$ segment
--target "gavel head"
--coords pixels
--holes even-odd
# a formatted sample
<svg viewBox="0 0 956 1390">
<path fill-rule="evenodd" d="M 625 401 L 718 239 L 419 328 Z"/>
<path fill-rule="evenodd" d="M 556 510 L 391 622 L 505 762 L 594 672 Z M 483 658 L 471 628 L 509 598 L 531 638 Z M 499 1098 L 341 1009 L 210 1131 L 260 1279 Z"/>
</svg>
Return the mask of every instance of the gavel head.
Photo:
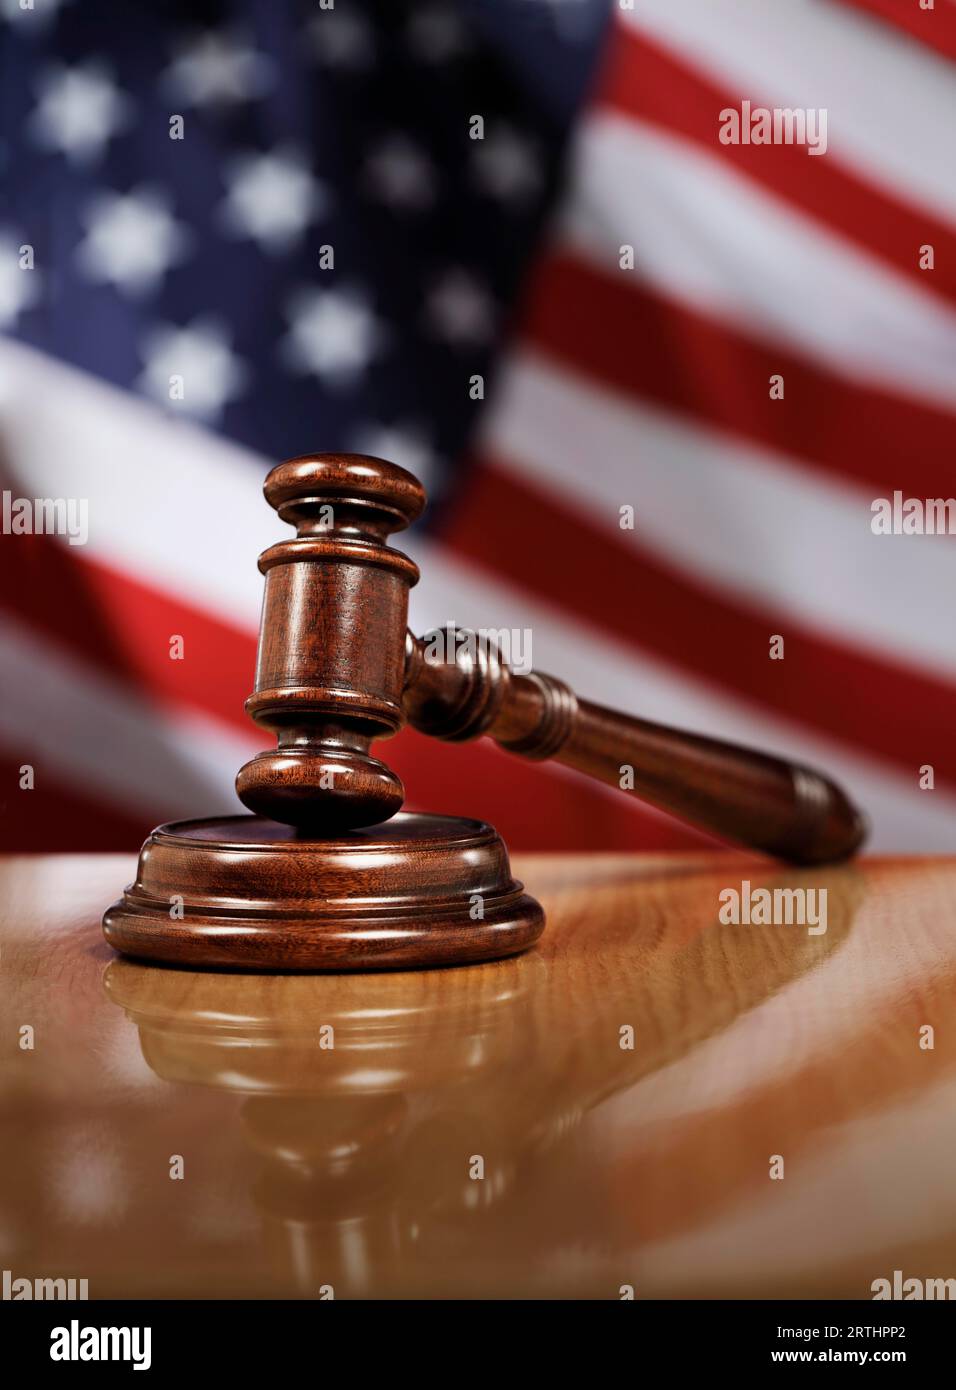
<svg viewBox="0 0 956 1390">
<path fill-rule="evenodd" d="M 258 560 L 265 586 L 254 692 L 245 703 L 251 718 L 277 736 L 278 748 L 257 755 L 239 771 L 236 784 L 240 800 L 255 813 L 320 834 L 378 823 L 395 814 L 405 798 L 400 778 L 369 752 L 371 740 L 391 735 L 401 727 L 408 592 L 420 575 L 414 562 L 387 544 L 387 535 L 412 523 L 425 507 L 425 493 L 419 482 L 402 468 L 377 458 L 345 454 L 318 454 L 295 458 L 272 469 L 263 487 L 267 500 L 298 535 L 268 548 Z"/>
</svg>

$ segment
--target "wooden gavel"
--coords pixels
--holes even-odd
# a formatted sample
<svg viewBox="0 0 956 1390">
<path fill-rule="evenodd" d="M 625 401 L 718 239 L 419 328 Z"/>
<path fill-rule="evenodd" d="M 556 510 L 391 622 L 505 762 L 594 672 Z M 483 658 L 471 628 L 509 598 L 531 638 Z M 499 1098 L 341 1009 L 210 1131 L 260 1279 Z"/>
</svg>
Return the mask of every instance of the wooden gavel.
<svg viewBox="0 0 956 1390">
<path fill-rule="evenodd" d="M 265 550 L 258 563 L 266 578 L 255 688 L 245 707 L 256 722 L 276 735 L 278 748 L 256 755 L 237 775 L 237 791 L 244 804 L 259 815 L 320 835 L 384 822 L 401 808 L 405 794 L 400 778 L 369 751 L 372 741 L 394 735 L 406 721 L 421 732 L 454 741 L 488 735 L 509 751 L 536 760 L 553 759 L 720 836 L 793 862 L 811 864 L 844 859 L 859 847 L 866 833 L 864 820 L 839 787 L 816 771 L 762 753 L 634 718 L 577 698 L 565 683 L 545 674 L 513 674 L 494 645 L 449 634 L 445 659 L 431 659 L 433 645 L 407 633 L 408 592 L 420 577 L 416 564 L 386 543 L 389 535 L 413 522 L 425 507 L 424 489 L 410 473 L 386 461 L 361 455 L 319 454 L 293 459 L 274 468 L 264 484 L 265 497 L 298 534 Z"/>
</svg>

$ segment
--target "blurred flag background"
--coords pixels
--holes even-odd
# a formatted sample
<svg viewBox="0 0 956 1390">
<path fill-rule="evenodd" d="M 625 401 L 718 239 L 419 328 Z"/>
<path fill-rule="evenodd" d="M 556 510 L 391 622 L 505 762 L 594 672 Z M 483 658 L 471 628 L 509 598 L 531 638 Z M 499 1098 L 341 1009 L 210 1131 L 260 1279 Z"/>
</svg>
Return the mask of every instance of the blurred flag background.
<svg viewBox="0 0 956 1390">
<path fill-rule="evenodd" d="M 899 0 L 353 0 L 0 0 L 0 485 L 14 497 L 88 498 L 89 542 L 0 534 L 0 829 L 4 849 L 132 848 L 162 819 L 235 810 L 235 770 L 267 740 L 246 719 L 262 585 L 255 557 L 285 530 L 260 496 L 265 471 L 283 456 L 349 448 L 397 460 L 422 477 L 433 499 L 425 524 L 395 541 L 422 566 L 411 625 L 532 628 L 534 663 L 606 705 L 812 761 L 842 780 L 873 821 L 877 849 L 952 850 L 956 834 L 956 541 L 946 536 L 874 536 L 873 499 L 956 494 L 956 5 Z M 558 768 L 524 764 L 489 745 L 440 746 L 407 731 L 379 750 L 404 778 L 411 806 L 489 818 L 517 848 L 619 849 L 694 846 L 703 836 Z M 720 111 L 742 104 L 827 110 L 828 148 L 720 144 Z M 19 789 L 22 766 L 35 767 L 35 789 Z M 772 636 L 784 637 L 785 660 L 769 659 Z M 634 530 L 620 528 L 620 507 L 634 507 Z"/>
</svg>

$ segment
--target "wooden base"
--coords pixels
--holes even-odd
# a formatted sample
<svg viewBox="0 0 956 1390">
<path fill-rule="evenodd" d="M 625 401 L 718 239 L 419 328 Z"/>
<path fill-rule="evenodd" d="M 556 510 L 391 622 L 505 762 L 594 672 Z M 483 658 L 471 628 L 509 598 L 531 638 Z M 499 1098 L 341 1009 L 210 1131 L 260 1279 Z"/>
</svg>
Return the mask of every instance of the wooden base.
<svg viewBox="0 0 956 1390">
<path fill-rule="evenodd" d="M 545 927 L 543 910 L 512 877 L 506 847 L 492 826 L 476 821 L 428 814 L 400 813 L 386 823 L 319 840 L 255 815 L 177 822 L 157 828 L 142 846 L 136 880 L 102 918 L 107 942 L 126 955 L 179 965 L 264 971 L 356 971 L 450 965 L 493 959 L 525 951 Z"/>
</svg>

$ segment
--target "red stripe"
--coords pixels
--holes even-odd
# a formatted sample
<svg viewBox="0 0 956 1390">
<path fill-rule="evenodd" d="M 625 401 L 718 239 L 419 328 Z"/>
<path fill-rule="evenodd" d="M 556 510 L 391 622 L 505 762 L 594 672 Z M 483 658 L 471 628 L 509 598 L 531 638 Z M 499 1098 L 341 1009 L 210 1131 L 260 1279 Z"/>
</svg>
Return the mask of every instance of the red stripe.
<svg viewBox="0 0 956 1390">
<path fill-rule="evenodd" d="M 5 749 L 0 754 L 0 778 L 4 791 L 0 799 L 0 842 L 4 853 L 25 852 L 53 853 L 66 851 L 93 852 L 112 850 L 136 851 L 151 826 L 132 813 L 116 809 L 99 798 L 94 787 L 83 793 L 67 786 L 46 759 L 31 752 L 29 734 L 26 730 L 16 752 Z M 26 762 L 35 768 L 34 790 L 19 789 L 20 769 Z"/>
<path fill-rule="evenodd" d="M 16 547 L 0 546 L 0 602 L 42 635 L 152 701 L 197 708 L 255 738 L 255 729 L 243 711 L 243 700 L 252 688 L 256 639 L 246 633 L 46 537 L 23 537 Z M 514 847 L 528 849 L 621 849 L 691 848 L 715 843 L 693 830 L 655 816 L 627 798 L 613 799 L 582 779 L 565 779 L 553 770 L 510 758 L 486 742 L 452 748 L 408 731 L 377 750 L 404 777 L 410 806 L 489 819 Z M 92 802 L 55 784 L 44 770 L 41 790 L 10 799 L 0 825 L 8 848 L 131 848 L 163 814 L 161 807 L 139 819 L 109 809 L 105 790 L 100 813 L 87 816 Z M 184 638 L 185 660 L 169 660 L 169 638 L 176 633 Z M 109 756 L 109 726 L 104 727 L 104 758 Z"/>
<path fill-rule="evenodd" d="M 894 25 L 951 59 L 956 61 L 956 13 L 948 0 L 937 0 L 932 10 L 921 9 L 917 0 L 843 0 L 844 4 L 852 5 Z"/>
<path fill-rule="evenodd" d="M 900 485 L 916 495 L 935 496 L 956 486 L 956 416 L 844 380 L 783 349 L 770 348 L 691 309 L 658 296 L 632 278 L 623 289 L 620 277 L 606 276 L 571 257 L 554 254 L 539 265 L 531 288 L 520 335 L 537 349 L 606 386 L 744 436 L 783 455 L 818 465 L 829 473 L 875 489 L 875 495 L 891 494 Z M 785 377 L 785 400 L 771 401 L 768 379 L 778 372 Z"/>
<path fill-rule="evenodd" d="M 50 536 L 23 536 L 13 545 L 0 546 L 0 604 L 85 662 L 154 699 L 208 711 L 249 733 L 251 728 L 242 703 L 253 687 L 256 637 L 205 612 L 187 606 L 169 594 L 151 588 Z M 184 660 L 171 660 L 170 638 L 183 637 Z"/>
<path fill-rule="evenodd" d="M 895 765 L 915 780 L 921 763 L 934 763 L 938 787 L 942 777 L 956 785 L 956 741 L 951 737 L 956 694 L 952 685 L 858 651 L 851 651 L 804 628 L 790 616 L 767 605 L 747 607 L 718 594 L 561 505 L 554 498 L 488 464 L 479 464 L 449 510 L 446 541 L 481 568 L 489 567 L 488 535 L 494 535 L 494 572 L 639 648 L 646 649 L 742 698 Z M 785 660 L 769 660 L 770 634 L 785 636 Z M 635 713 L 639 713 L 640 690 L 634 690 Z"/>
<path fill-rule="evenodd" d="M 627 27 L 618 26 L 597 95 L 598 104 L 661 126 L 694 142 L 731 167 L 865 247 L 925 289 L 956 301 L 956 236 L 952 227 L 921 207 L 917 212 L 839 162 L 830 151 L 825 157 L 810 156 L 806 147 L 795 145 L 721 145 L 718 140 L 719 112 L 728 107 L 738 107 L 742 96 L 754 98 L 751 89 L 743 93 L 723 89 L 658 45 Z M 927 243 L 935 247 L 935 270 L 919 269 L 919 248 Z"/>
</svg>

